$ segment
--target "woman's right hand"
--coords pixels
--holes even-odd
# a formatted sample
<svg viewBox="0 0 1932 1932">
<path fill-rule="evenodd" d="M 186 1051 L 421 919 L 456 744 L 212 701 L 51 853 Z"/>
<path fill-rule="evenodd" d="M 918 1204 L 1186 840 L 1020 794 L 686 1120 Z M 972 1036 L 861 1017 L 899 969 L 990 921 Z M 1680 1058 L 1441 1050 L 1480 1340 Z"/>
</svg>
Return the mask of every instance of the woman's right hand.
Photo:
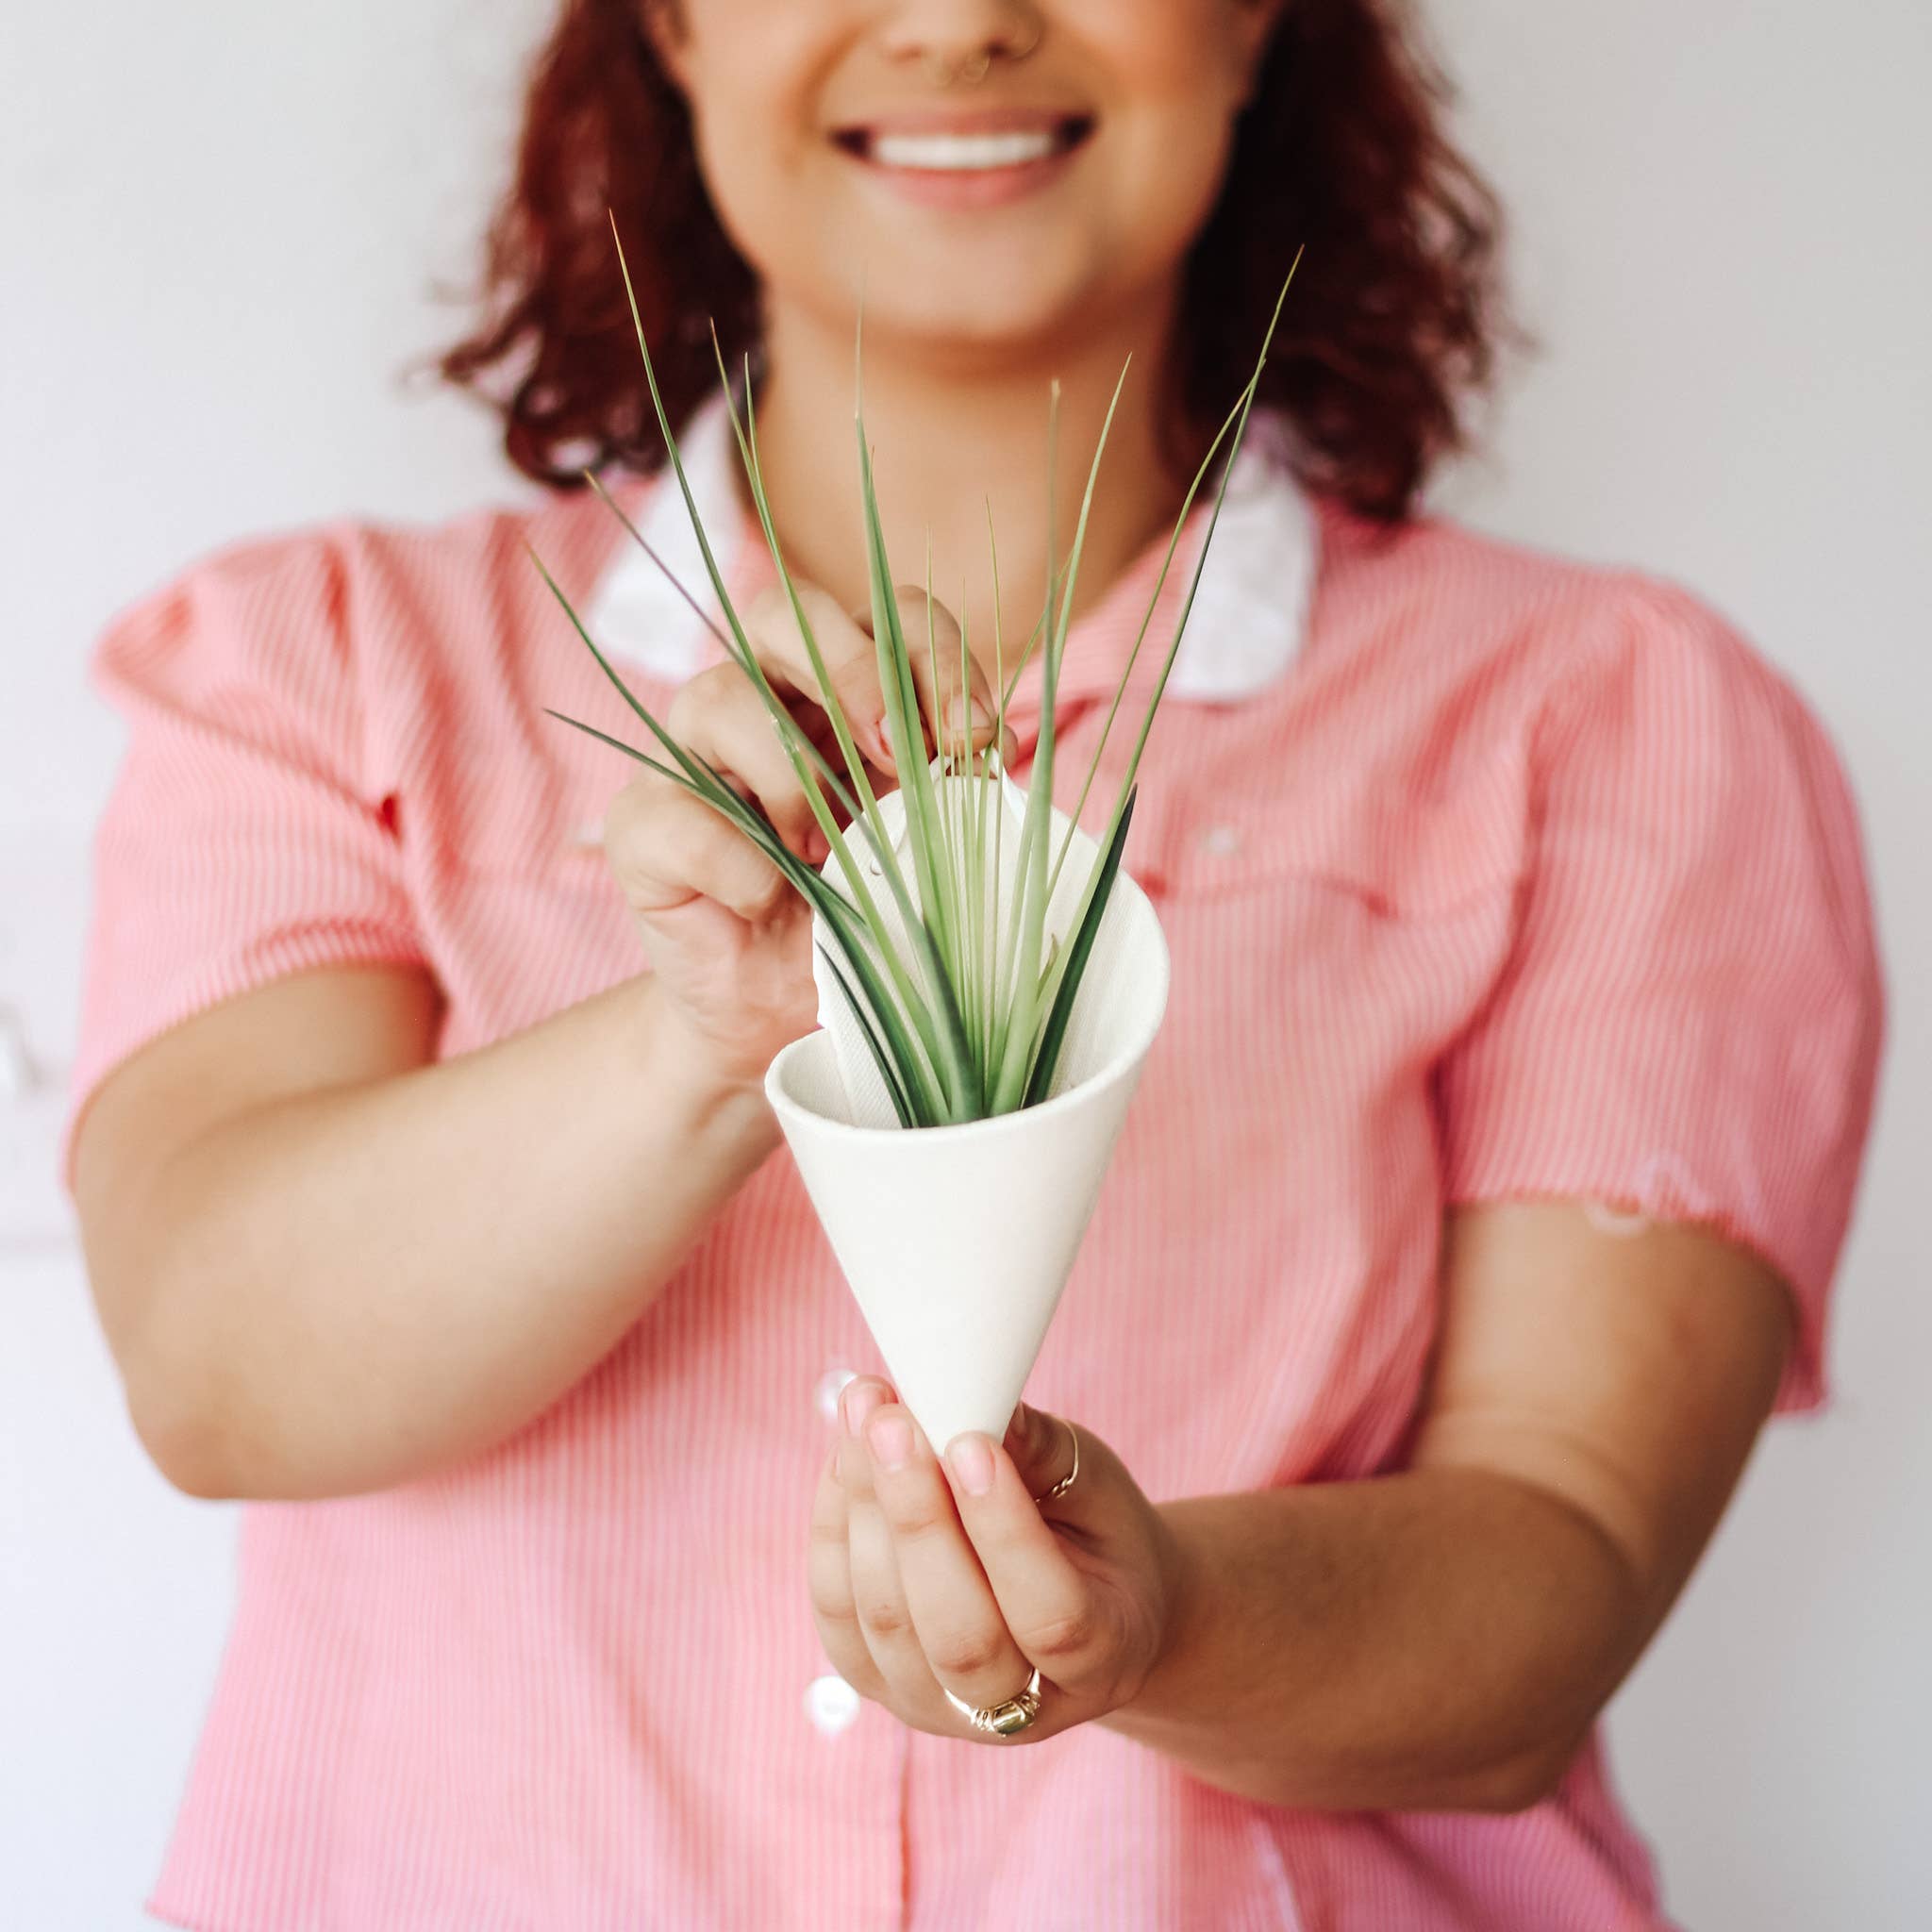
<svg viewBox="0 0 1932 1932">
<path fill-rule="evenodd" d="M 817 1024 L 809 907 L 761 851 L 712 808 L 662 775 L 644 769 L 619 793 L 607 813 L 603 846 L 631 908 L 672 1016 L 694 1046 L 705 1076 L 725 1090 L 758 1086 L 775 1053 Z M 677 694 L 664 724 L 677 742 L 708 761 L 764 814 L 789 849 L 817 866 L 829 849 L 763 698 L 736 661 L 693 676 Z M 875 641 L 829 593 L 794 577 L 797 592 L 875 793 L 897 785 L 892 749 L 886 741 Z M 740 614 L 766 678 L 794 719 L 850 786 L 790 598 L 774 585 Z M 952 614 L 935 601 L 930 608 L 932 650 L 924 649 L 928 604 L 922 588 L 895 589 L 924 719 L 951 720 L 961 680 L 959 632 Z M 973 743 L 982 749 L 993 737 L 995 701 L 978 666 L 968 662 L 966 697 Z M 827 793 L 840 824 L 847 821 Z"/>
</svg>

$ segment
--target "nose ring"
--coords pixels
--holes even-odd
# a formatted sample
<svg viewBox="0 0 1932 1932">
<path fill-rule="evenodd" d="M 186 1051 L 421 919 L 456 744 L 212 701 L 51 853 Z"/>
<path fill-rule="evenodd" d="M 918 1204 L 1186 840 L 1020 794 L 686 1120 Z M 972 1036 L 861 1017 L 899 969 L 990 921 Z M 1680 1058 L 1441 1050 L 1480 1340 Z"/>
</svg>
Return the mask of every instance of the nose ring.
<svg viewBox="0 0 1932 1932">
<path fill-rule="evenodd" d="M 949 86 L 962 78 L 970 83 L 983 80 L 991 67 L 991 56 L 983 48 L 978 54 L 966 60 L 955 63 L 953 57 L 941 50 L 936 50 L 927 56 L 926 65 L 929 76 L 940 87 Z"/>
<path fill-rule="evenodd" d="M 993 57 L 992 51 L 983 46 L 973 56 L 957 63 L 944 50 L 934 50 L 926 58 L 927 71 L 935 84 L 943 87 L 961 79 L 971 84 L 982 81 L 990 71 Z M 1039 46 L 1042 30 L 1036 21 L 1032 39 L 1023 48 L 1000 49 L 1005 58 L 1016 61 L 1028 58 Z"/>
</svg>

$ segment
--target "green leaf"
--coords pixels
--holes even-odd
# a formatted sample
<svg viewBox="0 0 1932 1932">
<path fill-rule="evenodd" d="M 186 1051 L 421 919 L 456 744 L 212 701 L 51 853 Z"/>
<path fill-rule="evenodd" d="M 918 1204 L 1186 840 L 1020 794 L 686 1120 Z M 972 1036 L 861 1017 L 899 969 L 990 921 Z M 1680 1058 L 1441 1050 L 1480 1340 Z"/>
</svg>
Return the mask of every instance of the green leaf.
<svg viewBox="0 0 1932 1932">
<path fill-rule="evenodd" d="M 853 990 L 844 974 L 824 945 L 821 942 L 816 949 L 820 957 L 824 960 L 860 1029 L 892 1103 L 901 1126 L 909 1127 L 919 1124 L 901 1083 L 897 1071 L 879 1037 L 865 1004 Z"/>
<path fill-rule="evenodd" d="M 1062 1046 L 1087 967 L 1117 878 L 1136 794 L 1130 791 L 1124 808 L 1099 857 L 1092 891 L 1073 941 L 1062 957 L 1060 977 L 1041 1034 L 1022 1105 L 1034 1105 L 1049 1096 Z"/>
</svg>

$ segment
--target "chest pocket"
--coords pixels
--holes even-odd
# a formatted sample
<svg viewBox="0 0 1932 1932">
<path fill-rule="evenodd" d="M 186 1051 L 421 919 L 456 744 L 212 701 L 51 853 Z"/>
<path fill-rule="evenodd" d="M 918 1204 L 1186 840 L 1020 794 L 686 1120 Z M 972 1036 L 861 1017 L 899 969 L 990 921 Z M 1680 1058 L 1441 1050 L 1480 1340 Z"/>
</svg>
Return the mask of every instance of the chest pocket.
<svg viewBox="0 0 1932 1932">
<path fill-rule="evenodd" d="M 1218 788 L 1211 783 L 1186 783 L 1155 806 L 1142 844 L 1139 807 L 1132 837 L 1141 851 L 1127 859 L 1128 868 L 1155 900 L 1190 906 L 1252 899 L 1286 887 L 1339 896 L 1373 918 L 1425 921 L 1459 915 L 1479 902 L 1510 893 L 1523 870 L 1526 837 L 1520 775 L 1501 757 L 1443 791 L 1359 774 L 1327 785 L 1303 782 L 1266 788 Z"/>
</svg>

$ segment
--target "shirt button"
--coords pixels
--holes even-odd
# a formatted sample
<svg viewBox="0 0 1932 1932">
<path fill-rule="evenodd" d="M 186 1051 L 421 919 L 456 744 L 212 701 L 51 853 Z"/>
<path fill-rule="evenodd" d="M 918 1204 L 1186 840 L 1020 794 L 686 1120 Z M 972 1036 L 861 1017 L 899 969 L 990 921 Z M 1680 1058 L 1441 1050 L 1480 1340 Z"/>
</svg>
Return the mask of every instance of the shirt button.
<svg viewBox="0 0 1932 1932">
<path fill-rule="evenodd" d="M 1202 841 L 1208 852 L 1216 857 L 1228 857 L 1238 852 L 1241 844 L 1241 835 L 1235 826 L 1224 824 L 1217 824 L 1208 828 L 1202 836 Z"/>
<path fill-rule="evenodd" d="M 835 1367 L 826 1371 L 816 1382 L 814 1399 L 819 1412 L 824 1421 L 832 1423 L 839 1421 L 840 1399 L 845 1385 L 855 1378 L 857 1372 L 845 1367 Z"/>
<path fill-rule="evenodd" d="M 850 1725 L 858 1715 L 862 1701 L 858 1692 L 838 1674 L 827 1674 L 815 1678 L 807 1687 L 805 1705 L 810 1720 L 823 1734 L 829 1736 L 838 1734 Z"/>
<path fill-rule="evenodd" d="M 601 819 L 584 821 L 569 829 L 566 843 L 575 848 L 590 848 L 602 846 L 604 837 L 604 824 Z"/>
</svg>

